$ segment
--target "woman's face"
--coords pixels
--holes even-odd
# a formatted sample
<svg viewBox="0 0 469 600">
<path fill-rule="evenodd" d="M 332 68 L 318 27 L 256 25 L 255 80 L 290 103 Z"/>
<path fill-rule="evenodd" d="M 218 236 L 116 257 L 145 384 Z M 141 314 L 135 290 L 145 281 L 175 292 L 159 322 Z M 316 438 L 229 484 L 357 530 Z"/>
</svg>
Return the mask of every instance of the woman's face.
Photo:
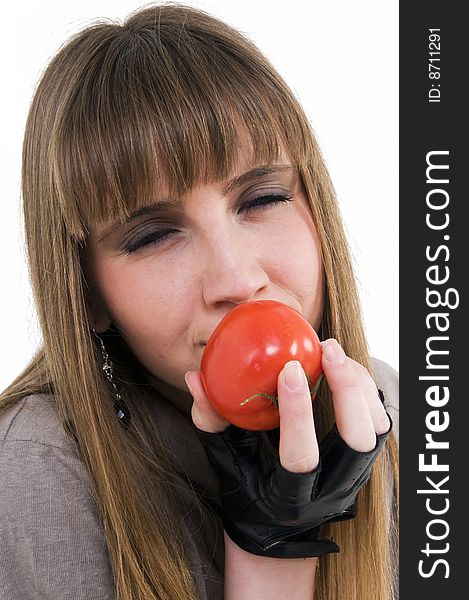
<svg viewBox="0 0 469 600">
<path fill-rule="evenodd" d="M 184 372 L 198 369 L 204 346 L 209 336 L 226 313 L 239 303 L 266 299 L 280 301 L 299 311 L 317 330 L 323 311 L 324 281 L 318 239 L 300 176 L 285 158 L 277 163 L 262 168 L 244 162 L 227 180 L 197 186 L 181 198 L 172 198 L 162 193 L 153 206 L 141 210 L 123 225 L 105 224 L 93 230 L 85 253 L 85 269 L 94 297 L 93 317 L 98 330 L 104 330 L 113 322 L 134 354 L 152 374 L 185 391 Z"/>
</svg>

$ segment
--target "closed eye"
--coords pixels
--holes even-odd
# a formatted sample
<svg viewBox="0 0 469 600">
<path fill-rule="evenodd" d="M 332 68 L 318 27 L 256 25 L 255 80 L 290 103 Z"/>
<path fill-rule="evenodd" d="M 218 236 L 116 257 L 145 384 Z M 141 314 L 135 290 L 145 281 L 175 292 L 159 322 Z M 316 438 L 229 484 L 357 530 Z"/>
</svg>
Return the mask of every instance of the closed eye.
<svg viewBox="0 0 469 600">
<path fill-rule="evenodd" d="M 178 230 L 170 229 L 164 229 L 162 230 L 155 230 L 134 239 L 125 244 L 124 249 L 128 255 L 133 253 L 151 244 L 156 245 L 160 244 L 167 240 L 171 237 L 179 232 Z"/>
<path fill-rule="evenodd" d="M 248 212 L 260 210 L 272 207 L 272 205 L 289 202 L 293 200 L 293 196 L 284 194 L 269 194 L 265 195 L 262 195 L 250 200 L 243 203 L 239 210 L 241 212 Z"/>
</svg>

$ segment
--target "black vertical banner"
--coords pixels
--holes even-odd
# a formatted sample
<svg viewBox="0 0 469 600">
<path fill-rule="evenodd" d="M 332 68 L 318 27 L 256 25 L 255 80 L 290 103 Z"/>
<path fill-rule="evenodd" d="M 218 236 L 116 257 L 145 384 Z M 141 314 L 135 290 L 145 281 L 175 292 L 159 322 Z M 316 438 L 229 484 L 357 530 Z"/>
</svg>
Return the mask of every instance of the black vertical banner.
<svg viewBox="0 0 469 600">
<path fill-rule="evenodd" d="M 469 32 L 463 3 L 426 1 L 421 3 L 400 2 L 400 300 L 400 459 L 401 463 L 400 576 L 400 600 L 419 598 L 426 600 L 467 597 L 469 526 L 469 422 L 467 409 L 469 401 L 469 354 L 466 341 L 469 325 L 467 298 L 469 263 L 468 177 L 469 173 L 469 103 L 466 97 L 469 50 Z"/>
</svg>

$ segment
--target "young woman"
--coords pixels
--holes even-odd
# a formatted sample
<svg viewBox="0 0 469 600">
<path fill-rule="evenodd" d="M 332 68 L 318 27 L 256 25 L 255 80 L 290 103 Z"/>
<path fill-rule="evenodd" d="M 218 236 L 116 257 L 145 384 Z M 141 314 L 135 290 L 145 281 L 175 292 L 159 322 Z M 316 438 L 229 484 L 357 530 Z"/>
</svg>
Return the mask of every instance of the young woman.
<svg viewBox="0 0 469 600">
<path fill-rule="evenodd" d="M 29 367 L 1 394 L 1 543 L 0 581 L 4 598 L 230 599 L 275 598 L 330 600 L 388 600 L 396 597 L 397 375 L 385 363 L 369 358 L 347 245 L 331 182 L 305 115 L 287 86 L 255 47 L 235 30 L 201 11 L 178 5 L 155 5 L 132 14 L 123 25 L 100 24 L 87 28 L 64 46 L 46 69 L 32 103 L 24 137 L 23 174 L 24 215 L 31 274 L 44 343 Z M 281 301 L 302 313 L 322 339 L 324 380 L 312 407 L 305 375 L 297 363 L 287 363 L 278 378 L 280 429 L 266 435 L 232 427 L 208 403 L 199 373 L 200 360 L 209 335 L 227 312 L 241 303 L 265 299 Z"/>
</svg>

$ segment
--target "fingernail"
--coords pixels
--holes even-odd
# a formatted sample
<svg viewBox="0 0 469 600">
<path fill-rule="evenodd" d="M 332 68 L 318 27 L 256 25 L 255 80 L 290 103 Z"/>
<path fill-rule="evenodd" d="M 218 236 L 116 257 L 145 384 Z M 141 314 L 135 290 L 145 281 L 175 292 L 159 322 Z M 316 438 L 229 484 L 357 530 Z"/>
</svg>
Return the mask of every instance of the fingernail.
<svg viewBox="0 0 469 600">
<path fill-rule="evenodd" d="M 335 339 L 332 338 L 320 343 L 323 349 L 323 353 L 326 359 L 332 364 L 336 365 L 340 365 L 345 362 L 346 356 L 342 348 Z"/>
<path fill-rule="evenodd" d="M 304 372 L 299 361 L 290 361 L 285 365 L 284 372 L 284 381 L 287 388 L 291 391 L 295 392 L 300 390 L 306 385 L 306 380 Z"/>
<path fill-rule="evenodd" d="M 191 371 L 187 371 L 184 376 L 185 381 L 191 395 L 194 395 L 188 380 L 188 376 L 190 375 Z"/>
</svg>

